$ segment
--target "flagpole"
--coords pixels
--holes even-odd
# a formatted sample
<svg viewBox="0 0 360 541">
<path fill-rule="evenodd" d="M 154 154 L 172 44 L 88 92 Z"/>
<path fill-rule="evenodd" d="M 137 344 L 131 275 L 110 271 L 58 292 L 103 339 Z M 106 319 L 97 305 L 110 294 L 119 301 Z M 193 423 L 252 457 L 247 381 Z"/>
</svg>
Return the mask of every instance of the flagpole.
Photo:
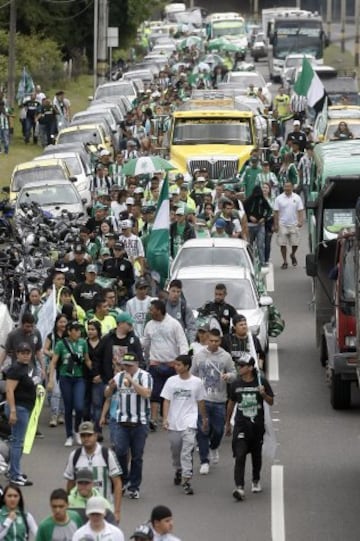
<svg viewBox="0 0 360 541">
<path fill-rule="evenodd" d="M 7 97 L 8 105 L 12 108 L 14 104 L 15 92 L 16 62 L 16 0 L 10 0 L 10 10 L 9 33 L 8 63 L 8 76 Z"/>
</svg>

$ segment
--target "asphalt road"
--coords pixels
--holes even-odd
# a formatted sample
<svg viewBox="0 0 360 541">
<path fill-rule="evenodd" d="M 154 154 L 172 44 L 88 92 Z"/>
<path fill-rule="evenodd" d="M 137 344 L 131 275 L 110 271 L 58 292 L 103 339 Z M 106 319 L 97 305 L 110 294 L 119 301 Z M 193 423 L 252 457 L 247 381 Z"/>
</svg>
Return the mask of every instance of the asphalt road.
<svg viewBox="0 0 360 541">
<path fill-rule="evenodd" d="M 169 446 L 166 433 L 160 432 L 149 435 L 144 460 L 144 476 L 140 501 L 124 499 L 121 525 L 128 539 L 135 526 L 147 519 L 153 506 L 162 503 L 174 510 L 175 532 L 183 541 L 285 541 L 359 541 L 358 506 L 360 491 L 360 434 L 359 423 L 360 397 L 356 390 L 354 403 L 350 411 L 336 412 L 330 407 L 329 394 L 315 344 L 313 315 L 311 308 L 311 284 L 304 271 L 307 235 L 304 229 L 297 268 L 280 269 L 279 249 L 273 241 L 273 257 L 275 284 L 274 299 L 286 321 L 286 329 L 277 341 L 279 367 L 277 375 L 276 354 L 271 364 L 272 384 L 276 397 L 272 415 L 279 445 L 274 465 L 264 464 L 262 477 L 263 493 L 254 495 L 249 492 L 250 469 L 247 473 L 247 500 L 240 503 L 234 501 L 231 494 L 233 487 L 232 469 L 233 463 L 229 439 L 225 439 L 222 445 L 220 463 L 211 468 L 209 476 L 198 476 L 199 461 L 196 453 L 195 459 L 194 496 L 185 496 L 179 487 L 173 486 Z M 63 447 L 65 433 L 62 427 L 48 428 L 49 411 L 45 408 L 41 421 L 41 427 L 46 439 L 36 441 L 32 454 L 24 459 L 24 471 L 34 480 L 35 486 L 23 489 L 27 506 L 39 521 L 49 512 L 48 498 L 52 489 L 65 485 L 62 475 L 69 450 Z M 262 61 L 261 70 L 266 71 Z"/>
</svg>

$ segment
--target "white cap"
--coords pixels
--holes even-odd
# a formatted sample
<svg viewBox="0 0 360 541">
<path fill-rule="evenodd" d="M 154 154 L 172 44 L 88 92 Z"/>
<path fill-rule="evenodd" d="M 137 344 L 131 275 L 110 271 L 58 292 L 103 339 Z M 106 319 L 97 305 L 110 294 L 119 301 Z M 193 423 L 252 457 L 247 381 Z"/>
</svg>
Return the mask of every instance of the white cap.
<svg viewBox="0 0 360 541">
<path fill-rule="evenodd" d="M 175 213 L 177 215 L 184 215 L 185 213 L 185 211 L 183 207 L 179 207 L 179 209 L 178 207 Z"/>
<path fill-rule="evenodd" d="M 196 178 L 195 181 L 196 182 L 206 182 L 206 178 L 202 176 L 200 176 Z"/>
<path fill-rule="evenodd" d="M 139 194 L 144 192 L 144 189 L 141 187 L 136 187 L 134 191 L 135 194 Z M 127 198 L 130 199 L 132 198 Z"/>
<path fill-rule="evenodd" d="M 99 496 L 93 496 L 88 499 L 86 506 L 86 514 L 87 516 L 91 514 L 101 514 L 105 516 L 106 512 L 106 505 L 105 500 L 103 497 Z"/>
<path fill-rule="evenodd" d="M 132 221 L 130 220 L 123 220 L 121 223 L 121 229 L 125 229 L 132 228 Z"/>
<path fill-rule="evenodd" d="M 294 126 L 300 126 L 301 124 L 299 120 L 294 120 L 293 125 Z"/>
<path fill-rule="evenodd" d="M 110 152 L 108 150 L 104 149 L 102 151 L 101 149 L 100 156 L 100 157 L 107 156 L 111 155 L 110 154 Z"/>
<path fill-rule="evenodd" d="M 135 203 L 135 202 L 134 198 L 130 197 L 128 197 L 125 202 L 126 205 L 134 205 Z"/>
</svg>

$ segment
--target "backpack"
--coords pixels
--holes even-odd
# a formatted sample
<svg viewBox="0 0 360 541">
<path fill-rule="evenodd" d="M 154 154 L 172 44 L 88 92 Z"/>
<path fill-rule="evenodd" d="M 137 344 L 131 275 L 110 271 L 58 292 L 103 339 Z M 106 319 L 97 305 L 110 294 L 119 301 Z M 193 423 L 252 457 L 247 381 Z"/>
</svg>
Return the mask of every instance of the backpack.
<svg viewBox="0 0 360 541">
<path fill-rule="evenodd" d="M 101 450 L 103 458 L 106 464 L 107 468 L 109 468 L 109 450 L 107 447 L 101 446 Z M 75 450 L 72 461 L 73 466 L 74 470 L 81 454 L 82 447 L 79 447 Z"/>
</svg>

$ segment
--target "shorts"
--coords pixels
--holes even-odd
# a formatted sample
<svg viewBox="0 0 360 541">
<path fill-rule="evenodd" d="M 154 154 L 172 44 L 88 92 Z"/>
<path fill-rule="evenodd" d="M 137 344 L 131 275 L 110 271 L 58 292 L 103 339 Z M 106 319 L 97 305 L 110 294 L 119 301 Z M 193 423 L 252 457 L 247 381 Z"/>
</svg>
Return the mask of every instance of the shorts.
<svg viewBox="0 0 360 541">
<path fill-rule="evenodd" d="M 300 241 L 300 233 L 299 228 L 295 225 L 287 226 L 280 224 L 277 239 L 279 246 L 284 246 L 288 245 L 293 246 L 298 246 Z"/>
</svg>

